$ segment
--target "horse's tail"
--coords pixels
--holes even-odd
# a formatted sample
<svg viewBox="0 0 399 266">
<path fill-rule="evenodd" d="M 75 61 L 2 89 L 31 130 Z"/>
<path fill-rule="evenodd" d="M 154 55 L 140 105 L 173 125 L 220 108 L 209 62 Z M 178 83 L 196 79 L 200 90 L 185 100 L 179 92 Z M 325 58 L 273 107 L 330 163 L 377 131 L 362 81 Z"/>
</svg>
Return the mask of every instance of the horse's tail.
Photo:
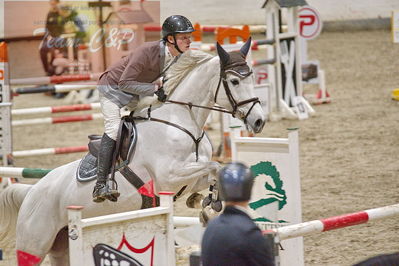
<svg viewBox="0 0 399 266">
<path fill-rule="evenodd" d="M 19 184 L 13 184 L 8 187 L 3 191 L 0 194 L 0 247 L 9 247 L 14 244 L 15 240 L 15 235 L 16 225 L 18 214 L 19 209 L 25 197 L 32 186 L 33 185 Z"/>
</svg>

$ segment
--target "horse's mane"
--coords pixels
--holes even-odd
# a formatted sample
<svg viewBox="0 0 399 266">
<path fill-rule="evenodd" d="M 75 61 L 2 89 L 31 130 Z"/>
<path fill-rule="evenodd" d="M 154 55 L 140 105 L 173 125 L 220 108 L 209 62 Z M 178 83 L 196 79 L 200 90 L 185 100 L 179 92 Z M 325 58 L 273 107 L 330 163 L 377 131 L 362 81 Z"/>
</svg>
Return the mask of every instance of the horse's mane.
<svg viewBox="0 0 399 266">
<path fill-rule="evenodd" d="M 166 73 L 165 81 L 167 81 L 164 85 L 164 89 L 167 94 L 170 94 L 188 74 L 190 72 L 196 67 L 208 61 L 214 57 L 207 53 L 197 50 L 188 50 L 187 52 L 183 53 L 177 61 L 177 62 L 172 65 Z"/>
<path fill-rule="evenodd" d="M 193 69 L 215 57 L 207 53 L 197 50 L 188 50 L 180 56 L 176 62 L 167 70 L 166 75 L 164 81 L 163 88 L 168 95 L 173 92 L 173 91 L 180 83 Z M 136 109 L 140 110 L 151 105 L 155 106 L 160 104 L 157 100 L 157 96 L 148 96 L 141 99 L 138 104 Z"/>
</svg>

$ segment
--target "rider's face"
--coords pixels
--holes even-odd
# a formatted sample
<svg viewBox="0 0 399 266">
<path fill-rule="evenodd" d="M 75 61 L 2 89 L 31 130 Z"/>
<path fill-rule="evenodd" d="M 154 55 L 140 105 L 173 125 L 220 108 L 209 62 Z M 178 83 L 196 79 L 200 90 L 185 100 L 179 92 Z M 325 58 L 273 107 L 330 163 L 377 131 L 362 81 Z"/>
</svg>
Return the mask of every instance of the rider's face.
<svg viewBox="0 0 399 266">
<path fill-rule="evenodd" d="M 175 37 L 177 45 L 182 52 L 189 50 L 191 42 L 192 34 L 190 33 L 179 33 L 175 35 Z M 168 38 L 169 42 L 174 43 L 174 41 L 173 36 L 168 36 Z"/>
</svg>

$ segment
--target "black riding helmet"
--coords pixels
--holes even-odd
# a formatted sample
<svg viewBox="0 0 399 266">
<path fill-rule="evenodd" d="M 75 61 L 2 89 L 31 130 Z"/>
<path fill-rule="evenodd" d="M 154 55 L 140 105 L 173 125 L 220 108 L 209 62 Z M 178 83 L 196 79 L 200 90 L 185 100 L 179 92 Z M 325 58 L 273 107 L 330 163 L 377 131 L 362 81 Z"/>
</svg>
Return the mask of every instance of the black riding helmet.
<svg viewBox="0 0 399 266">
<path fill-rule="evenodd" d="M 163 40 L 167 42 L 167 37 L 172 34 L 174 41 L 174 45 L 177 50 L 181 53 L 183 52 L 178 48 L 176 41 L 175 35 L 178 33 L 190 33 L 196 31 L 193 27 L 191 22 L 185 17 L 181 15 L 172 15 L 167 18 L 164 22 L 162 26 L 162 36 Z"/>
<path fill-rule="evenodd" d="M 246 201 L 250 200 L 254 177 L 251 171 L 247 166 L 242 163 L 235 162 L 228 164 L 222 168 L 219 174 L 219 183 L 220 187 L 221 199 L 225 201 L 231 201 L 235 202 Z"/>
</svg>

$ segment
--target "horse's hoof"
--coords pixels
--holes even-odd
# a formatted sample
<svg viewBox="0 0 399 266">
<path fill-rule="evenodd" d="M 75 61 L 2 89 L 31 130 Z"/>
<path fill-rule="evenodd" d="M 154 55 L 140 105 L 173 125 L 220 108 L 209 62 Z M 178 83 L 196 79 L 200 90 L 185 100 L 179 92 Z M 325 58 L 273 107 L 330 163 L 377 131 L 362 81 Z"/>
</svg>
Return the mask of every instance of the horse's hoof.
<svg viewBox="0 0 399 266">
<path fill-rule="evenodd" d="M 207 214 L 203 211 L 202 210 L 199 214 L 199 219 L 201 223 L 204 227 L 206 226 L 209 220 L 209 218 Z"/>
<path fill-rule="evenodd" d="M 93 202 L 97 203 L 101 203 L 101 202 L 105 201 L 106 198 L 102 196 L 95 196 L 97 197 L 93 197 Z"/>
<path fill-rule="evenodd" d="M 211 207 L 214 211 L 219 212 L 222 210 L 223 206 L 221 201 L 219 199 L 218 201 L 214 201 L 211 203 Z"/>
<path fill-rule="evenodd" d="M 208 196 L 204 198 L 202 202 L 202 208 L 204 208 L 208 206 L 210 203 L 211 205 L 211 197 Z"/>
<path fill-rule="evenodd" d="M 109 195 L 106 197 L 109 201 L 113 202 L 117 202 L 117 200 L 118 198 L 112 195 Z"/>
<path fill-rule="evenodd" d="M 200 202 L 204 199 L 204 196 L 202 194 L 195 192 L 188 197 L 186 201 L 186 206 L 189 208 L 200 208 L 201 206 Z"/>
<path fill-rule="evenodd" d="M 120 193 L 116 190 L 110 190 L 106 195 L 105 197 L 112 202 L 116 202 L 118 198 L 120 195 Z"/>
</svg>

